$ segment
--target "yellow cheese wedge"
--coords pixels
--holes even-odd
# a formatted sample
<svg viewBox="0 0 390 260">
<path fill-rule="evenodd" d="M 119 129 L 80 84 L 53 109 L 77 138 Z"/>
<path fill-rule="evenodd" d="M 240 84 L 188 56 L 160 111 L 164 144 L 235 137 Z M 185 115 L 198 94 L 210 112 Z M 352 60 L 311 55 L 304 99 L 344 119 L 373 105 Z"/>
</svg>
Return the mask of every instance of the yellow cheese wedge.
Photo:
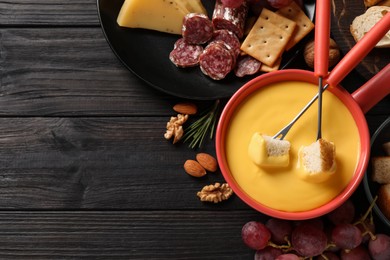
<svg viewBox="0 0 390 260">
<path fill-rule="evenodd" d="M 180 4 L 192 13 L 199 13 L 207 15 L 207 11 L 200 0 L 175 0 L 176 3 Z"/>
<path fill-rule="evenodd" d="M 253 134 L 248 147 L 248 154 L 251 159 L 255 164 L 259 166 L 272 167 L 287 167 L 289 164 L 289 158 L 290 142 L 285 140 L 273 139 L 272 137 L 261 134 L 257 132 Z"/>
<path fill-rule="evenodd" d="M 175 1 L 159 0 L 126 0 L 123 5 L 117 18 L 117 22 L 119 26 L 133 28 L 138 28 L 149 29 L 169 33 L 182 35 L 181 34 L 182 25 L 184 16 L 190 11 L 183 8 L 184 7 Z"/>
</svg>

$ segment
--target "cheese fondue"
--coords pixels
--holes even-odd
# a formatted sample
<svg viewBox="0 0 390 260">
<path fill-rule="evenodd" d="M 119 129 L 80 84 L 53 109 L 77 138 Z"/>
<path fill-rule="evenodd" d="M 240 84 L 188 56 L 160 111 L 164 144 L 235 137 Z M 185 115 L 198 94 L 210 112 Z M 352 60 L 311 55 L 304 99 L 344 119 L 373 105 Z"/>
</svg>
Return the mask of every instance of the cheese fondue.
<svg viewBox="0 0 390 260">
<path fill-rule="evenodd" d="M 274 209 L 292 212 L 310 210 L 318 207 L 326 203 L 338 195 L 347 185 L 355 171 L 359 158 L 360 141 L 357 126 L 350 112 L 340 100 L 329 91 L 324 91 L 323 96 L 322 136 L 328 140 L 334 142 L 336 149 L 336 155 L 337 171 L 326 181 L 319 183 L 307 182 L 299 176 L 302 169 L 298 164 L 298 151 L 301 146 L 309 145 L 316 140 L 317 132 L 317 102 L 312 105 L 290 130 L 285 139 L 291 142 L 289 167 L 266 168 L 257 166 L 248 155 L 248 146 L 254 133 L 259 132 L 269 135 L 273 135 L 290 122 L 317 92 L 318 87 L 310 83 L 300 82 L 281 82 L 260 88 L 243 101 L 237 108 L 231 119 L 225 138 L 227 164 L 233 177 L 244 192 L 260 203 Z"/>
</svg>

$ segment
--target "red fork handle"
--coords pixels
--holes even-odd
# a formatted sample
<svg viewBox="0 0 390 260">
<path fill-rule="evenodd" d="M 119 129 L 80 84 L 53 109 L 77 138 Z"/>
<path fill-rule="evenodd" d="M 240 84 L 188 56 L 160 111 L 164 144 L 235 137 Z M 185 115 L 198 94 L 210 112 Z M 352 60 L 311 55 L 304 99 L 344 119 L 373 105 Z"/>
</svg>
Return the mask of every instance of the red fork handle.
<svg viewBox="0 0 390 260">
<path fill-rule="evenodd" d="M 330 0 L 317 0 L 316 3 L 315 29 L 314 58 L 314 72 L 315 76 L 325 78 L 328 74 L 329 52 L 330 30 L 330 24 L 331 4 Z"/>
</svg>

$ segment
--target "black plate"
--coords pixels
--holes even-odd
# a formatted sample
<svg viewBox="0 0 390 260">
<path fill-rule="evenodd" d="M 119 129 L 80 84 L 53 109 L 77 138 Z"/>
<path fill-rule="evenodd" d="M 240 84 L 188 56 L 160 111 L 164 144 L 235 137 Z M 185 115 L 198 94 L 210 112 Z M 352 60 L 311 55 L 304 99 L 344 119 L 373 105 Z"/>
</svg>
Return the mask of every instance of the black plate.
<svg viewBox="0 0 390 260">
<path fill-rule="evenodd" d="M 216 81 L 209 78 L 202 73 L 198 67 L 181 69 L 174 66 L 169 59 L 168 56 L 173 47 L 174 43 L 180 36 L 148 30 L 140 29 L 121 28 L 117 24 L 116 19 L 124 0 L 97 0 L 100 21 L 106 38 L 113 51 L 122 63 L 132 72 L 154 88 L 164 92 L 178 97 L 199 100 L 211 100 L 230 97 L 235 92 L 244 84 L 254 77 L 237 78 L 231 73 L 224 79 L 220 81 Z M 295 57 L 303 45 L 298 45 L 293 49 L 283 55 L 282 67 L 286 67 L 289 62 Z M 311 19 L 314 15 L 314 1 L 306 1 L 305 10 Z M 203 0 L 203 4 L 211 15 L 215 1 L 208 0 Z"/>
<path fill-rule="evenodd" d="M 390 117 L 388 117 L 378 128 L 374 133 L 371 138 L 371 158 L 378 156 L 387 156 L 382 146 L 385 143 L 390 141 Z M 367 170 L 366 174 L 363 181 L 364 187 L 365 192 L 369 202 L 371 204 L 377 194 L 378 190 L 379 190 L 380 184 L 372 181 L 372 165 L 370 160 Z M 390 230 L 390 219 L 387 219 L 385 215 L 381 211 L 377 205 L 374 206 L 374 211 L 379 218 L 388 230 Z"/>
</svg>

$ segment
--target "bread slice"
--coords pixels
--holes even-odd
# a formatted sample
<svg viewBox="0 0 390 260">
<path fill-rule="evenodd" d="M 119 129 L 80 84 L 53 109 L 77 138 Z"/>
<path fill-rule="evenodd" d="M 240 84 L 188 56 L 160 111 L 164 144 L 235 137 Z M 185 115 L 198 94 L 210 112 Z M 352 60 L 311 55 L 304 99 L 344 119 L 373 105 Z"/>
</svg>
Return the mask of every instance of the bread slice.
<svg viewBox="0 0 390 260">
<path fill-rule="evenodd" d="M 364 4 L 366 7 L 370 7 L 375 5 L 379 3 L 380 2 L 382 1 L 380 0 L 364 0 Z"/>
<path fill-rule="evenodd" d="M 270 136 L 265 135 L 255 132 L 252 137 L 250 143 L 248 147 L 248 153 L 250 157 L 255 164 L 259 166 L 272 167 L 285 167 L 289 165 L 289 160 L 290 142 L 286 140 L 274 139 Z"/>
<path fill-rule="evenodd" d="M 378 157 L 373 157 L 371 161 L 372 163 L 372 180 L 378 183 L 383 184 L 390 184 L 390 156 L 376 156 Z"/>
<path fill-rule="evenodd" d="M 378 191 L 378 195 L 377 204 L 383 214 L 390 220 L 390 184 L 383 184 L 385 185 L 381 185 Z"/>
<path fill-rule="evenodd" d="M 307 146 L 300 147 L 299 156 L 299 162 L 302 168 L 301 175 L 302 178 L 313 182 L 322 182 L 329 178 L 336 170 L 336 156 L 335 147 L 334 143 L 328 141 L 324 139 L 320 139 L 315 142 Z"/>
<path fill-rule="evenodd" d="M 390 7 L 390 0 L 384 0 L 380 2 L 377 4 L 381 6 L 386 6 Z"/>
<path fill-rule="evenodd" d="M 390 11 L 390 7 L 384 6 L 372 6 L 366 10 L 366 12 L 359 16 L 355 17 L 350 26 L 350 31 L 355 41 L 358 42 L 382 17 L 386 15 L 386 13 Z M 380 48 L 385 48 L 390 47 L 390 30 L 376 45 L 375 47 Z"/>
<path fill-rule="evenodd" d="M 383 143 L 383 145 L 382 145 L 384 152 L 385 150 L 386 155 L 390 156 L 390 140 L 389 142 Z"/>
</svg>

